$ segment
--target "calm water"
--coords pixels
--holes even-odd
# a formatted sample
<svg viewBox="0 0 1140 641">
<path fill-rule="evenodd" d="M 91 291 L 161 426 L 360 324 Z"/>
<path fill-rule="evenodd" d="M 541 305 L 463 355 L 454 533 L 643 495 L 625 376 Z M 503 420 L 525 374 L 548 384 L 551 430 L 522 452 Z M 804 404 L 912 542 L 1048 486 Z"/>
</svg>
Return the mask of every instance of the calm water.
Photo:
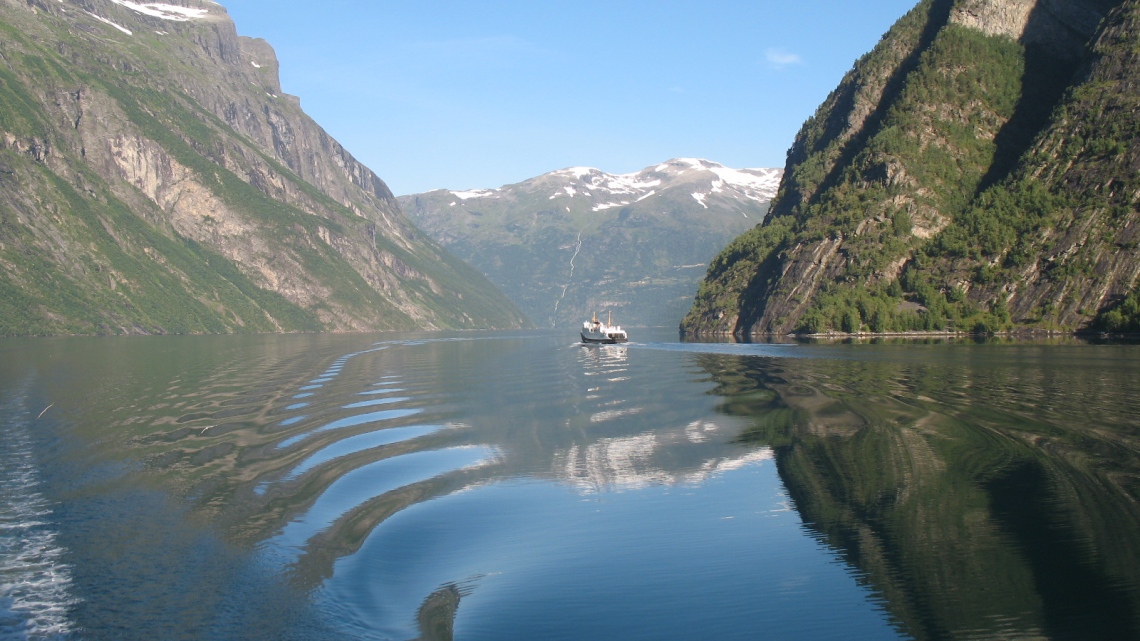
<svg viewBox="0 0 1140 641">
<path fill-rule="evenodd" d="M 337 335 L 0 340 L 0 637 L 39 639 L 654 639 L 1138 639 L 1140 631 L 1140 347 L 1127 345 L 962 343 L 830 345 L 678 344 L 670 332 L 639 332 L 630 346 L 580 346 L 565 334 Z"/>
</svg>

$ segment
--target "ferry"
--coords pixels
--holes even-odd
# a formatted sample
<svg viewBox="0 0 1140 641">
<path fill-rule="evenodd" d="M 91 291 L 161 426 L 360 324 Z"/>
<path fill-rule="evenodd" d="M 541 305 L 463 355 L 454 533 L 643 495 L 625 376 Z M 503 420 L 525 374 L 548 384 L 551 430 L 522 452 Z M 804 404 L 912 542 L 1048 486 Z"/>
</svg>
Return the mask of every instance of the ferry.
<svg viewBox="0 0 1140 641">
<path fill-rule="evenodd" d="M 606 323 L 603 323 L 597 319 L 595 311 L 592 320 L 583 322 L 583 326 L 581 332 L 581 338 L 583 343 L 604 343 L 611 344 L 628 342 L 628 338 L 626 332 L 619 326 L 612 325 L 612 311 L 610 314 Z"/>
</svg>

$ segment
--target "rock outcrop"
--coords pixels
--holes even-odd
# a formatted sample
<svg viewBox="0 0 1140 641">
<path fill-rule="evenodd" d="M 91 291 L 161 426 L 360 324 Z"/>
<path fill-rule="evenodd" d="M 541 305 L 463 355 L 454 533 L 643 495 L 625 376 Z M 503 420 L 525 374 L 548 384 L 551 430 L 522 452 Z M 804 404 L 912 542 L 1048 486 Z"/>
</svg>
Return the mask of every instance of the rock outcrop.
<svg viewBox="0 0 1140 641">
<path fill-rule="evenodd" d="M 422 329 L 521 326 L 525 318 L 487 280 L 422 234 L 405 218 L 386 184 L 301 111 L 299 99 L 281 93 L 276 53 L 266 41 L 239 36 L 222 6 L 199 0 L 149 5 L 125 0 L 1 0 L 0 9 L 0 215 L 0 334 Z"/>
<path fill-rule="evenodd" d="M 1140 113 L 1137 109 L 1137 3 L 1094 0 L 924 0 L 889 31 L 871 53 L 864 56 L 797 135 L 772 213 L 764 224 L 737 239 L 712 264 L 682 331 L 695 333 L 750 335 L 790 333 L 1039 329 L 1067 331 L 1111 327 L 1104 319 L 1136 288 L 1140 265 L 1136 242 Z"/>
</svg>

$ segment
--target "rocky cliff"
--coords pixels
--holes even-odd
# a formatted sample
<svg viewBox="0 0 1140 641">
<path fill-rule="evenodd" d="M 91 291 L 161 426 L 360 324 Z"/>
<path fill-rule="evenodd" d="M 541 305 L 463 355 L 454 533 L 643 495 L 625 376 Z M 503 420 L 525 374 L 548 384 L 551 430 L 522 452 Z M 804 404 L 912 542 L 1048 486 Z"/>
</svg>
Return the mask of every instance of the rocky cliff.
<svg viewBox="0 0 1140 641">
<path fill-rule="evenodd" d="M 705 159 L 669 160 L 636 173 L 616 175 L 585 167 L 564 169 L 501 188 L 466 191 L 440 190 L 398 198 L 405 211 L 420 228 L 485 274 L 510 297 L 537 326 L 575 328 L 593 312 L 614 311 L 615 322 L 630 326 L 674 326 L 692 304 L 692 294 L 711 258 L 733 238 L 763 220 L 780 179 L 779 169 L 733 169 Z"/>
<path fill-rule="evenodd" d="M 789 152 L 785 176 L 767 222 L 736 239 L 712 264 L 681 330 L 692 333 L 733 333 L 740 336 L 791 332 L 1040 329 L 1055 330 L 1122 329 L 1140 309 L 1133 293 L 1140 270 L 1136 239 L 1139 147 L 1137 3 L 1102 0 L 925 0 L 903 18 L 859 61 L 801 130 Z"/>
<path fill-rule="evenodd" d="M 298 99 L 281 93 L 274 50 L 264 41 L 239 36 L 224 9 L 213 2 L 189 0 L 165 4 L 112 0 L 0 0 L 0 279 L 0 334 L 197 332 L 416 329 L 520 326 L 524 317 L 486 279 L 414 229 L 383 182 L 303 113 Z"/>
</svg>

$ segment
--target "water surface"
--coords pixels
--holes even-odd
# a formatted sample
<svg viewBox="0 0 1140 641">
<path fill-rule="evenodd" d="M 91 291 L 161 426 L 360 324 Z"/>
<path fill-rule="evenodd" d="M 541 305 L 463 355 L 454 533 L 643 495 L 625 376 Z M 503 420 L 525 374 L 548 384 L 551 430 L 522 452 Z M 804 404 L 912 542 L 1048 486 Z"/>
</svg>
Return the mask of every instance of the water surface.
<svg viewBox="0 0 1140 641">
<path fill-rule="evenodd" d="M 0 340 L 0 638 L 79 639 L 836 639 L 1140 639 L 1140 347 L 1075 343 L 683 344 L 668 332 L 644 330 L 627 346 L 582 346 L 554 332 Z"/>
</svg>

